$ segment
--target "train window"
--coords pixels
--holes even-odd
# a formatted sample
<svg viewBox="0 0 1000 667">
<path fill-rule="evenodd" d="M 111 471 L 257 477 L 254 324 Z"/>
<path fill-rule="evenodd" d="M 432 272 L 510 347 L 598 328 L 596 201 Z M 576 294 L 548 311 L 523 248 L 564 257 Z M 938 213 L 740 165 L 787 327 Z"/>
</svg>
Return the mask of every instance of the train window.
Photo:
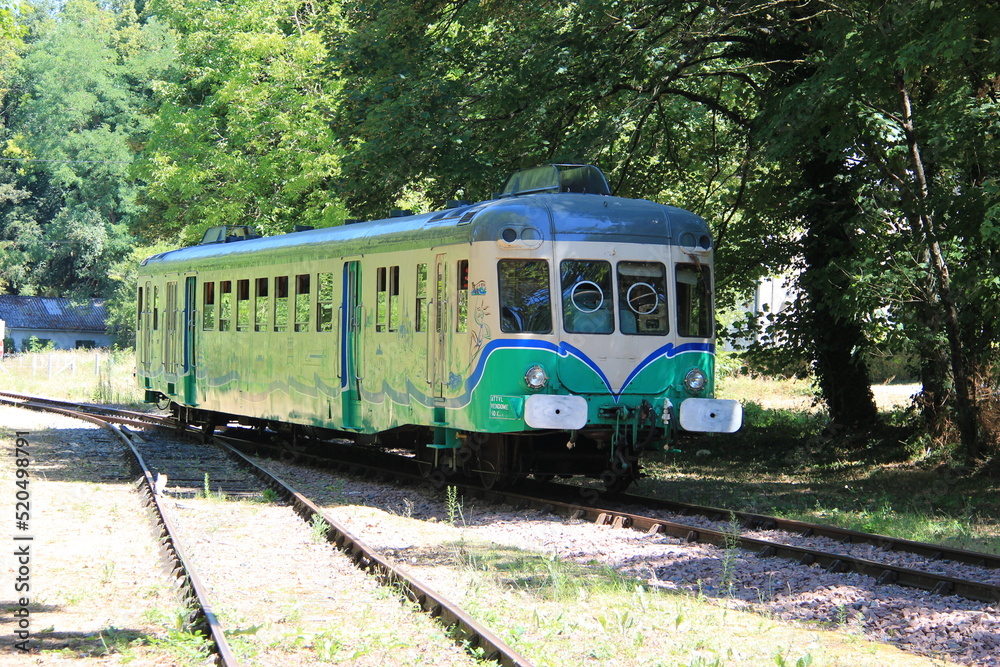
<svg viewBox="0 0 1000 667">
<path fill-rule="evenodd" d="M 231 327 L 232 315 L 232 285 L 231 281 L 220 281 L 219 331 L 229 331 Z"/>
<path fill-rule="evenodd" d="M 249 279 L 242 279 L 237 281 L 237 304 L 236 308 L 237 318 L 237 331 L 247 331 L 250 329 L 251 317 L 250 296 Z"/>
<path fill-rule="evenodd" d="M 447 286 L 447 264 L 440 259 L 444 256 L 438 255 L 439 260 L 435 262 L 436 288 L 434 303 L 435 307 L 435 333 L 442 333 L 444 330 L 444 319 L 446 315 L 446 306 L 448 297 Z"/>
<path fill-rule="evenodd" d="M 614 332 L 614 324 L 611 282 L 611 267 L 608 262 L 591 260 L 564 260 L 561 264 L 561 280 L 564 328 L 569 333 L 594 333 L 607 334 Z"/>
<path fill-rule="evenodd" d="M 317 311 L 317 326 L 319 331 L 333 331 L 334 298 L 334 278 L 332 273 L 319 273 L 318 278 Z"/>
<path fill-rule="evenodd" d="M 275 279 L 274 330 L 277 332 L 283 332 L 287 331 L 289 316 L 288 302 L 289 292 L 289 280 L 287 276 L 278 276 Z"/>
<path fill-rule="evenodd" d="M 209 331 L 215 328 L 215 282 L 205 282 L 203 285 L 203 311 L 202 320 L 203 330 Z"/>
<path fill-rule="evenodd" d="M 153 323 L 152 327 L 154 331 L 158 330 L 159 318 L 159 286 L 154 286 L 153 289 L 153 318 L 152 316 Z"/>
<path fill-rule="evenodd" d="M 399 287 L 399 266 L 389 267 L 388 280 L 388 327 L 389 331 L 398 331 L 400 322 Z"/>
<path fill-rule="evenodd" d="M 387 302 L 387 290 L 386 267 L 378 267 L 376 270 L 376 318 L 375 327 L 377 332 L 382 332 L 386 331 L 388 315 Z"/>
<path fill-rule="evenodd" d="M 710 285 L 711 277 L 709 267 L 699 264 L 677 264 L 676 269 L 677 309 L 677 323 L 678 335 L 686 337 L 710 338 L 713 334 Z"/>
<path fill-rule="evenodd" d="M 255 318 L 254 329 L 259 332 L 268 330 L 269 305 L 269 279 L 265 277 L 255 279 Z"/>
<path fill-rule="evenodd" d="M 143 287 L 140 286 L 138 289 L 138 293 L 136 311 L 136 318 L 137 316 L 136 324 L 137 330 L 142 330 L 142 323 L 143 303 L 144 296 Z"/>
<path fill-rule="evenodd" d="M 295 276 L 295 332 L 304 332 L 309 331 L 310 305 L 310 274 L 304 274 Z"/>
<path fill-rule="evenodd" d="M 666 281 L 664 264 L 657 262 L 619 262 L 617 266 L 619 319 L 620 329 L 623 333 L 640 335 L 663 334 L 669 331 L 666 301 Z"/>
<path fill-rule="evenodd" d="M 468 272 L 469 264 L 468 260 L 459 260 L 457 264 L 458 286 L 457 302 L 458 306 L 458 315 L 456 323 L 456 331 L 462 333 L 467 331 L 468 323 L 469 284 Z"/>
<path fill-rule="evenodd" d="M 549 266 L 547 260 L 500 260 L 498 264 L 499 292 L 501 319 L 501 330 L 508 333 L 551 333 L 552 326 Z"/>
<path fill-rule="evenodd" d="M 428 282 L 427 263 L 417 264 L 416 287 L 416 307 L 415 311 L 416 317 L 415 328 L 416 332 L 425 332 L 427 329 L 428 305 L 427 290 Z"/>
</svg>

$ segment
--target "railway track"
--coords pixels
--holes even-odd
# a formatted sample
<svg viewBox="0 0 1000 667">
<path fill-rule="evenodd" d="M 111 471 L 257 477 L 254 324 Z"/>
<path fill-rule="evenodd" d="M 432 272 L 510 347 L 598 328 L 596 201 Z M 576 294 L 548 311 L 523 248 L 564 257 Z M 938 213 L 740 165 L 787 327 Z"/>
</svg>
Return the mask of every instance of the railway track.
<svg viewBox="0 0 1000 667">
<path fill-rule="evenodd" d="M 154 426 L 176 431 L 177 425 L 173 419 L 90 405 L 85 406 L 51 399 L 36 400 L 29 396 L 0 391 L 0 403 L 36 410 L 50 411 L 98 423 L 114 431 L 132 453 L 143 484 L 142 493 L 156 510 L 163 529 L 163 542 L 170 551 L 176 568 L 190 588 L 192 599 L 198 600 L 198 618 L 207 621 L 206 627 L 212 638 L 219 664 L 235 667 L 238 663 L 226 641 L 224 632 L 207 600 L 207 590 L 185 556 L 173 521 L 157 500 L 164 487 L 169 487 L 171 498 L 193 497 L 204 492 L 232 497 L 259 496 L 262 483 L 275 490 L 289 502 L 303 519 L 315 525 L 318 518 L 325 522 L 327 539 L 349 556 L 356 566 L 374 575 L 382 584 L 400 591 L 441 623 L 455 641 L 482 659 L 494 661 L 505 667 L 528 667 L 532 664 L 457 605 L 383 558 L 302 494 L 258 465 L 229 445 L 209 446 L 171 439 L 167 446 L 156 446 L 154 438 L 140 435 L 107 423 L 106 416 L 118 423 L 144 428 Z"/>
<path fill-rule="evenodd" d="M 854 573 L 872 577 L 880 584 L 894 584 L 942 595 L 955 595 L 979 602 L 1000 603 L 1000 557 L 992 555 L 819 524 L 634 495 L 604 498 L 593 489 L 561 484 L 531 484 L 527 492 L 486 489 L 451 478 L 446 482 L 464 496 L 482 498 L 523 508 L 530 508 L 605 525 L 667 535 L 694 543 L 699 542 L 725 548 L 736 547 L 764 557 L 775 557 L 818 566 L 835 573 Z M 420 475 L 418 462 L 396 456 L 373 456 L 368 449 L 359 457 L 349 447 L 341 449 L 342 458 L 329 459 L 300 453 L 302 461 L 381 478 L 394 477 L 411 483 L 428 482 Z M 996 575 L 990 582 L 949 574 L 957 565 Z M 289 450 L 279 446 L 244 443 L 244 447 L 263 447 L 273 452 L 289 454 Z M 817 541 L 817 546 L 801 546 L 789 542 L 801 542 L 801 537 Z M 859 547 L 872 547 L 860 550 L 864 555 L 851 554 Z M 767 537 L 753 537 L 762 532 L 768 533 Z"/>
<path fill-rule="evenodd" d="M 53 412 L 94 423 L 114 435 L 131 455 L 128 463 L 137 477 L 138 491 L 149 510 L 154 532 L 158 534 L 161 555 L 188 604 L 193 610 L 188 622 L 192 629 L 201 631 L 210 639 L 217 664 L 227 667 L 238 667 L 239 663 L 233 653 L 208 598 L 207 589 L 195 570 L 191 567 L 173 521 L 160 502 L 159 492 L 154 475 L 134 444 L 134 435 L 120 428 L 118 424 L 148 425 L 154 422 L 136 417 L 141 413 L 130 413 L 128 417 L 120 410 L 89 406 L 79 410 L 79 405 L 51 399 L 42 399 L 9 392 L 0 392 L 0 403 L 27 409 Z"/>
<path fill-rule="evenodd" d="M 1000 592 L 991 579 L 1000 575 L 994 556 L 794 521 L 765 516 L 635 496 L 602 498 L 590 490 L 551 484 L 537 485 L 518 493 L 505 493 L 462 484 L 450 477 L 447 485 L 454 486 L 460 496 L 503 502 L 516 508 L 537 510 L 619 528 L 672 536 L 686 542 L 703 542 L 727 549 L 738 547 L 758 556 L 776 556 L 833 573 L 856 573 L 870 576 L 872 582 L 907 586 L 922 591 L 959 596 L 993 605 L 1000 599 Z M 384 481 L 392 477 L 424 484 L 417 461 L 396 456 L 374 456 L 371 448 L 348 447 L 343 458 L 334 462 L 303 454 L 303 442 L 295 445 L 268 443 L 239 443 L 240 450 L 271 448 L 271 454 L 297 455 L 314 463 Z M 356 563 L 376 574 L 382 563 L 379 554 L 335 537 Z M 925 560 L 922 566 L 910 567 L 881 561 L 881 557 L 861 557 L 848 552 L 861 547 L 893 559 L 902 554 Z M 820 547 L 804 547 L 784 543 L 788 538 L 769 534 L 781 530 L 796 541 L 806 538 L 826 543 Z M 424 607 L 441 616 L 446 624 L 453 623 L 448 609 L 431 604 Z M 978 568 L 978 574 L 954 576 L 955 566 Z M 302 516 L 316 515 L 318 509 L 303 502 Z M 389 464 L 369 465 L 364 460 L 383 459 Z M 755 531 L 766 531 L 768 540 L 754 536 Z M 198 479 L 192 475 L 192 488 Z M 418 595 L 412 598 L 425 604 Z M 874 583 L 872 591 L 881 587 Z"/>
</svg>

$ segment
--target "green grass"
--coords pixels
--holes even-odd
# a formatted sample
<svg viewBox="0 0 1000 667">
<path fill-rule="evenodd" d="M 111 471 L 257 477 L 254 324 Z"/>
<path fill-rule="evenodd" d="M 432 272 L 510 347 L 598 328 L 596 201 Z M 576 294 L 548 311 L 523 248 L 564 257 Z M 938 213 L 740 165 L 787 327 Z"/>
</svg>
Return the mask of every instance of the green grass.
<svg viewBox="0 0 1000 667">
<path fill-rule="evenodd" d="M 112 351 L 103 350 L 60 350 L 21 354 L 5 357 L 0 363 L 0 389 L 66 400 L 130 406 L 142 405 L 144 394 L 136 385 L 134 374 L 135 370 L 134 353 L 130 351 Z"/>
<path fill-rule="evenodd" d="M 882 413 L 884 426 L 876 432 L 852 436 L 828 429 L 826 414 L 812 402 L 809 383 L 761 379 L 727 378 L 721 396 L 746 400 L 744 427 L 737 434 L 700 436 L 680 441 L 673 452 L 656 453 L 646 459 L 645 472 L 650 476 L 635 487 L 638 492 L 694 503 L 769 514 L 989 553 L 1000 553 L 1000 480 L 968 473 L 948 463 L 947 445 L 927 446 L 908 428 L 911 415 L 901 406 Z"/>
</svg>

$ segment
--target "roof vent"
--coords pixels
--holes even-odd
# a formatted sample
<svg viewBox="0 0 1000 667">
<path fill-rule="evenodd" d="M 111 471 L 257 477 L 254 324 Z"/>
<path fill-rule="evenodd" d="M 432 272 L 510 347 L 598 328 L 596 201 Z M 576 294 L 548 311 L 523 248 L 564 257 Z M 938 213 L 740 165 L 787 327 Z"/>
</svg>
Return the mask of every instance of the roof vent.
<svg viewBox="0 0 1000 667">
<path fill-rule="evenodd" d="M 610 189 L 601 170 L 595 166 L 574 164 L 552 164 L 519 171 L 513 174 L 508 180 L 500 197 L 509 197 L 523 194 L 568 192 L 610 195 Z"/>
<path fill-rule="evenodd" d="M 261 237 L 249 225 L 222 225 L 209 228 L 204 234 L 200 244 L 205 244 L 226 243 L 259 238 Z"/>
<path fill-rule="evenodd" d="M 390 216 L 392 218 L 396 218 L 412 216 L 413 212 L 412 210 L 400 209 L 392 209 Z"/>
</svg>

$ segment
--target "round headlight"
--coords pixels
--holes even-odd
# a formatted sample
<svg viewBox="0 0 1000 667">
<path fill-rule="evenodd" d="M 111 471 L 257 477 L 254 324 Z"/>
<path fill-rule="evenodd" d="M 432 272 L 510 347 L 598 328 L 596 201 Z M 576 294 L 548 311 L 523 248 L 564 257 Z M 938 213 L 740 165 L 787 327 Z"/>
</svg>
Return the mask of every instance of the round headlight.
<svg viewBox="0 0 1000 667">
<path fill-rule="evenodd" d="M 524 377 L 525 382 L 529 389 L 536 391 L 540 390 L 545 387 L 549 379 L 543 367 L 535 365 L 529 368 Z"/>
<path fill-rule="evenodd" d="M 684 384 L 687 391 L 693 394 L 699 393 L 705 388 L 707 380 L 705 373 L 700 369 L 694 368 L 687 373 L 684 379 Z"/>
</svg>

